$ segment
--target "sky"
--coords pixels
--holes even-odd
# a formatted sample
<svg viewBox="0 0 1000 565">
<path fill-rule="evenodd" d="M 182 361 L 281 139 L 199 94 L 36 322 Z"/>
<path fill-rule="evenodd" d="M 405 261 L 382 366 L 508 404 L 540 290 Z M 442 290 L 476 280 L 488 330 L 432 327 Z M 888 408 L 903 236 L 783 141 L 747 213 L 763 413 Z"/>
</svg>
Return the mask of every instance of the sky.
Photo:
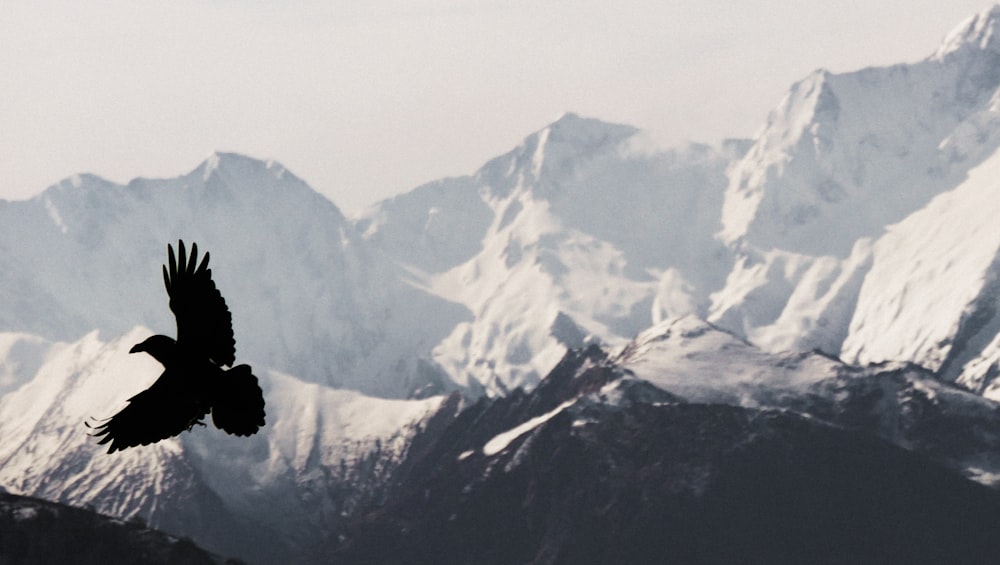
<svg viewBox="0 0 1000 565">
<path fill-rule="evenodd" d="M 640 127 L 664 146 L 753 136 L 792 83 L 819 67 L 835 72 L 920 60 L 930 55 L 950 30 L 991 4 L 986 0 L 743 0 L 405 0 L 31 0 L 0 1 L 0 199 L 24 199 L 73 174 L 91 173 L 122 184 L 136 177 L 169 178 L 187 173 L 217 150 L 279 161 L 350 215 L 378 201 L 439 178 L 469 174 L 567 112 Z"/>
</svg>

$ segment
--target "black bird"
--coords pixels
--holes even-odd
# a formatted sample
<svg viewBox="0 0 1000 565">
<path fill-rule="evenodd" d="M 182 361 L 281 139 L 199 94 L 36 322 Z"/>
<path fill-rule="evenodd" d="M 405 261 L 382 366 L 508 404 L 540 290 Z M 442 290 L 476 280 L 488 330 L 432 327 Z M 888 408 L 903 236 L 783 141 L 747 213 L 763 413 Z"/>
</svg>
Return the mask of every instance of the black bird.
<svg viewBox="0 0 1000 565">
<path fill-rule="evenodd" d="M 235 362 L 235 344 L 230 311 L 211 277 L 207 251 L 199 266 L 197 245 L 193 244 L 188 258 L 183 241 L 179 241 L 177 258 L 168 244 L 168 265 L 163 265 L 163 276 L 170 307 L 176 318 L 177 340 L 163 335 L 154 335 L 133 347 L 129 353 L 147 352 L 165 367 L 163 373 L 148 389 L 130 398 L 125 408 L 93 428 L 102 445 L 110 443 L 108 453 L 139 445 L 151 444 L 204 424 L 203 420 L 210 411 L 215 426 L 230 434 L 245 436 L 253 435 L 265 424 L 264 399 L 256 378 L 247 364 L 226 369 Z"/>
</svg>

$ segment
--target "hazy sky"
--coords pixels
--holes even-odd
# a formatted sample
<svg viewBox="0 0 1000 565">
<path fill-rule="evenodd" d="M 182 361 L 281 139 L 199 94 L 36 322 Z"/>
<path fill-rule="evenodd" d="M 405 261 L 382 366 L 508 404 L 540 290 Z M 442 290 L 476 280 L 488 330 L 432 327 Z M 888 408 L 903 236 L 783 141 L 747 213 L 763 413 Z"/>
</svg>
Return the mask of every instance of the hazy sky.
<svg viewBox="0 0 1000 565">
<path fill-rule="evenodd" d="M 648 129 L 664 144 L 752 136 L 792 83 L 819 67 L 835 71 L 919 60 L 931 54 L 945 34 L 969 16 L 989 6 L 987 0 L 746 0 L 739 2 L 716 0 L 190 0 L 156 1 L 0 0 L 0 198 L 25 198 L 72 174 L 90 172 L 122 184 L 135 177 L 173 177 L 190 171 L 216 149 L 278 160 L 348 212 L 431 180 L 469 173 L 568 111 Z"/>
</svg>

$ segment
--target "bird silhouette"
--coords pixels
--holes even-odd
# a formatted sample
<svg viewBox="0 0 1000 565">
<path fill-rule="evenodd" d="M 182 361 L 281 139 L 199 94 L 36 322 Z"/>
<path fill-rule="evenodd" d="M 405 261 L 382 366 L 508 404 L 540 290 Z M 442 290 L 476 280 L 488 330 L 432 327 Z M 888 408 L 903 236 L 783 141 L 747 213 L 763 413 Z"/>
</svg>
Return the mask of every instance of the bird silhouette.
<svg viewBox="0 0 1000 565">
<path fill-rule="evenodd" d="M 211 277 L 207 251 L 199 265 L 197 244 L 193 243 L 188 257 L 183 241 L 179 241 L 177 257 L 168 243 L 168 265 L 163 265 L 163 277 L 171 310 L 176 318 L 177 339 L 155 334 L 131 348 L 130 353 L 146 352 L 165 367 L 158 379 L 147 389 L 130 398 L 122 410 L 95 426 L 86 425 L 94 430 L 93 436 L 102 438 L 97 444 L 109 444 L 108 453 L 140 445 L 152 444 L 204 424 L 203 420 L 210 411 L 215 426 L 230 434 L 244 436 L 255 434 L 265 423 L 264 397 L 250 366 L 243 364 L 228 369 L 235 361 L 235 342 L 230 311 Z"/>
</svg>

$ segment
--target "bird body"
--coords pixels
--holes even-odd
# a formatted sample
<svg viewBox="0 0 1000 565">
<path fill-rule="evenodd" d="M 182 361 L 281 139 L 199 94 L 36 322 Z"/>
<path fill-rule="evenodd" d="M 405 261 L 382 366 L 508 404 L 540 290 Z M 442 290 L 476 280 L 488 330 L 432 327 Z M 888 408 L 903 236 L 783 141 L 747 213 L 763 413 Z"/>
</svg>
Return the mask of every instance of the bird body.
<svg viewBox="0 0 1000 565">
<path fill-rule="evenodd" d="M 197 258 L 197 245 L 193 244 L 188 258 L 183 241 L 178 241 L 178 255 L 168 244 L 168 265 L 163 266 L 163 276 L 171 307 L 177 322 L 177 340 L 163 335 L 153 335 L 131 349 L 130 353 L 146 352 L 165 367 L 158 379 L 147 389 L 130 398 L 122 410 L 93 428 L 102 445 L 110 443 L 108 453 L 139 445 L 147 445 L 179 434 L 195 425 L 204 425 L 203 419 L 211 412 L 215 426 L 230 434 L 244 436 L 255 434 L 265 424 L 264 399 L 256 378 L 247 364 L 230 367 L 235 361 L 235 347 L 230 312 L 211 277 L 208 252 L 199 265 Z"/>
</svg>

